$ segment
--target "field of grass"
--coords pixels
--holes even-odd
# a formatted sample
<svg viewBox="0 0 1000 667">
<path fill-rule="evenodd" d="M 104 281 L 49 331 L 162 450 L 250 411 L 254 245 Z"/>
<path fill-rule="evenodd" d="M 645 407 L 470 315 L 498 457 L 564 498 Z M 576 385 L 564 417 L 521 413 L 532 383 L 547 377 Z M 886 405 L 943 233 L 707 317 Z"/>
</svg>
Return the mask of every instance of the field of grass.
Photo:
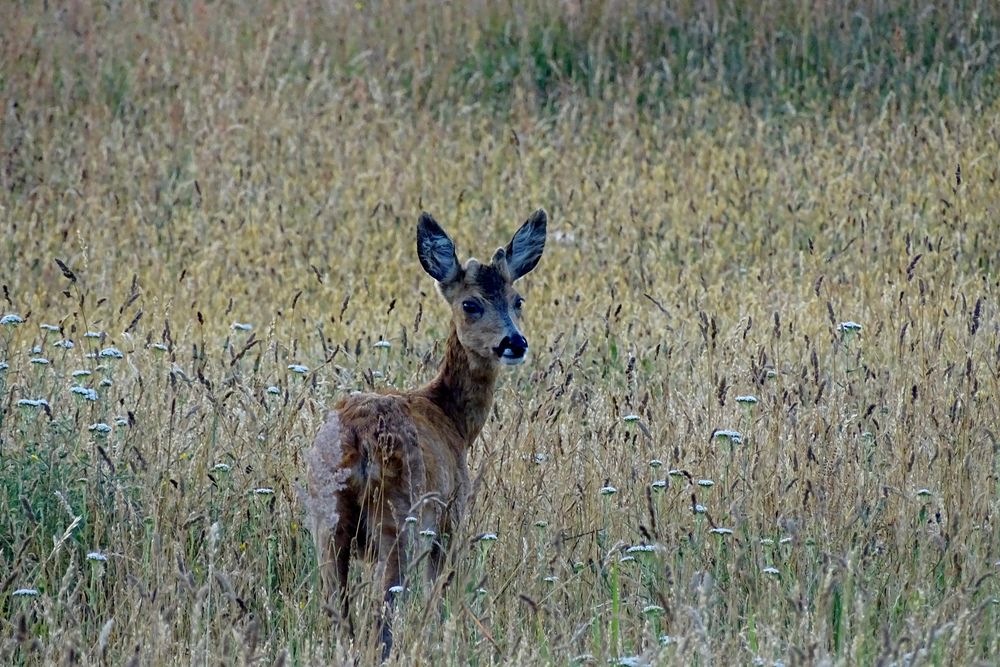
<svg viewBox="0 0 1000 667">
<path fill-rule="evenodd" d="M 796 2 L 421 2 L 7 3 L 0 13 L 0 531 L 0 661 L 4 664 L 373 664 L 378 659 L 373 623 L 381 596 L 363 563 L 352 574 L 358 633 L 354 640 L 325 613 L 301 499 L 303 456 L 329 405 L 349 390 L 414 386 L 433 376 L 448 329 L 447 311 L 414 255 L 418 212 L 428 209 L 456 238 L 460 255 L 487 258 L 536 207 L 550 213 L 548 246 L 539 267 L 523 281 L 530 362 L 502 374 L 495 410 L 470 458 L 478 493 L 433 593 L 414 583 L 397 616 L 394 664 L 443 664 L 994 664 L 1000 652 L 1000 85 L 1000 13 L 991 2 L 957 2 L 947 11 L 909 2 L 819 2 L 804 14 Z"/>
</svg>

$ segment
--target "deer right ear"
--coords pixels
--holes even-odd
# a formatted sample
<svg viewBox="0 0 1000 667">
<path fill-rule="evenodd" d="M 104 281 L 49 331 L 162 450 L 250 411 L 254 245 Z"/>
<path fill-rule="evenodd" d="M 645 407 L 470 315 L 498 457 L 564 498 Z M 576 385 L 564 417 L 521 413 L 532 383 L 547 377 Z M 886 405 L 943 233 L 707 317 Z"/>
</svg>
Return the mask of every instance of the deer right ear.
<svg viewBox="0 0 1000 667">
<path fill-rule="evenodd" d="M 421 264 L 425 271 L 440 283 L 445 284 L 452 282 L 459 276 L 461 269 L 456 255 L 454 243 L 441 227 L 430 214 L 423 212 L 419 219 L 417 229 L 417 253 Z"/>
</svg>

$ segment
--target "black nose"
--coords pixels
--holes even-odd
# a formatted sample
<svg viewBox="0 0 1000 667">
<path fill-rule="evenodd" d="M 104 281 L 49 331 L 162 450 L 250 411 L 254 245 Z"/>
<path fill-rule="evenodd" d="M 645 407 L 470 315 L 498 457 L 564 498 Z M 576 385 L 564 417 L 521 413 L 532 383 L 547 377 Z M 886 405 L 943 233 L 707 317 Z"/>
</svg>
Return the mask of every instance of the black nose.
<svg viewBox="0 0 1000 667">
<path fill-rule="evenodd" d="M 505 337 L 495 349 L 496 356 L 510 359 L 520 359 L 524 357 L 528 347 L 526 339 L 520 333 L 513 336 Z"/>
</svg>

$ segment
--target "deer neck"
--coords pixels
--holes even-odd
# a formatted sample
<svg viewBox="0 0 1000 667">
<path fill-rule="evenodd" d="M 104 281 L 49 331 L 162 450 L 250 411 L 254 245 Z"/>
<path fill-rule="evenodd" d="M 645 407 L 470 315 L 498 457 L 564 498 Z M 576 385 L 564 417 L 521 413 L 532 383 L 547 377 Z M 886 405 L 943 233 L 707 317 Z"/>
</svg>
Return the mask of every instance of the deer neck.
<svg viewBox="0 0 1000 667">
<path fill-rule="evenodd" d="M 452 323 L 443 362 L 437 375 L 424 389 L 425 394 L 453 421 L 460 435 L 464 438 L 466 447 L 471 446 L 483 427 L 493 403 L 494 389 L 498 365 L 491 359 L 487 359 L 468 351 L 460 342 L 454 323 Z"/>
</svg>

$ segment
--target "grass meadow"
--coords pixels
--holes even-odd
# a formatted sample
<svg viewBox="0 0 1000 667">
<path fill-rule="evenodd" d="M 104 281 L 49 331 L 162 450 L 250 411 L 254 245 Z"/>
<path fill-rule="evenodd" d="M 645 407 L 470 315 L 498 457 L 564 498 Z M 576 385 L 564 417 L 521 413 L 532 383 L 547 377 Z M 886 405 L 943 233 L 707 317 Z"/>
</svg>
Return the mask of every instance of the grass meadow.
<svg viewBox="0 0 1000 667">
<path fill-rule="evenodd" d="M 414 584 L 398 613 L 392 664 L 986 665 L 1000 656 L 1000 173 L 1000 11 L 990 2 L 960 1 L 947 7 L 900 1 L 815 2 L 809 10 L 790 0 L 687 2 L 193 2 L 7 2 L 0 11 L 0 285 L 0 660 L 3 664 L 256 665 L 374 664 L 378 592 L 364 563 L 352 572 L 357 637 L 326 614 L 300 497 L 302 458 L 328 407 L 345 391 L 415 386 L 433 376 L 448 331 L 448 313 L 414 254 L 415 219 L 426 208 L 454 235 L 461 255 L 487 258 L 537 206 L 550 212 L 549 240 L 540 267 L 523 281 L 530 362 L 501 375 L 494 412 L 469 459 L 478 492 L 433 592 Z"/>
</svg>

